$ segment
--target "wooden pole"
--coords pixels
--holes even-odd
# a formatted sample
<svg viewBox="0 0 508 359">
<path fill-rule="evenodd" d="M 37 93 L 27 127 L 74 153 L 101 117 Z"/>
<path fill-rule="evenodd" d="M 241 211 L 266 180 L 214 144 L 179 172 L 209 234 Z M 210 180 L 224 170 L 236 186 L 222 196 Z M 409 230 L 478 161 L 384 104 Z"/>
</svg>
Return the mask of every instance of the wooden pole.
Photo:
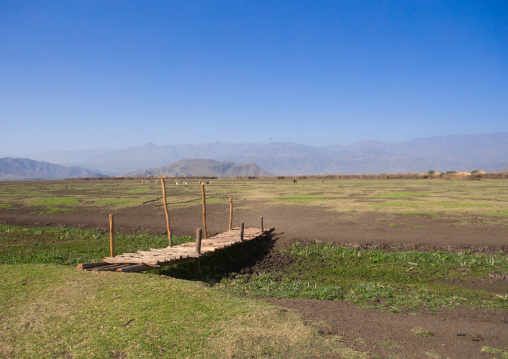
<svg viewBox="0 0 508 359">
<path fill-rule="evenodd" d="M 201 254 L 201 245 L 202 233 L 202 229 L 196 229 L 196 252 L 199 254 Z"/>
<path fill-rule="evenodd" d="M 203 238 L 206 239 L 207 239 L 207 235 L 206 218 L 206 204 L 205 191 L 205 187 L 204 183 L 201 184 L 202 196 L 203 214 Z"/>
<path fill-rule="evenodd" d="M 243 253 L 243 248 L 244 232 L 244 222 L 241 222 L 241 229 L 240 233 L 241 245 L 241 250 Z"/>
<path fill-rule="evenodd" d="M 114 218 L 113 214 L 110 214 L 109 216 L 110 230 L 110 256 L 113 257 L 115 256 L 114 251 Z"/>
<path fill-rule="evenodd" d="M 200 270 L 200 263 L 201 245 L 202 229 L 196 229 L 196 251 L 198 255 L 196 262 L 196 270 L 199 274 Z"/>
<path fill-rule="evenodd" d="M 167 229 L 167 233 L 169 245 L 169 247 L 172 247 L 172 239 L 170 227 L 170 221 L 167 206 L 166 191 L 164 178 L 161 178 L 162 190 L 164 208 L 166 219 Z"/>
<path fill-rule="evenodd" d="M 229 224 L 229 231 L 233 230 L 232 229 L 233 212 L 233 207 L 232 198 L 229 198 L 230 211 Z"/>
<path fill-rule="evenodd" d="M 260 224 L 261 231 L 263 232 L 264 228 L 263 223 L 263 216 L 261 216 L 260 219 L 261 223 Z"/>
</svg>

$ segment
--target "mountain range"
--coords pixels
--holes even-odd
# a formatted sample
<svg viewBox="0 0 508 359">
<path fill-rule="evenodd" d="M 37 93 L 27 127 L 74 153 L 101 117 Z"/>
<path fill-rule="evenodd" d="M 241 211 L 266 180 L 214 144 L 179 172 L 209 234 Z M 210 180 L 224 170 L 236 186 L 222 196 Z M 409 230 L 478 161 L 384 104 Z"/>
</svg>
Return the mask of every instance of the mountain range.
<svg viewBox="0 0 508 359">
<path fill-rule="evenodd" d="M 102 174 L 79 167 L 75 166 L 68 167 L 45 162 L 36 161 L 24 158 L 16 158 L 8 157 L 6 158 L 0 158 L 0 180 L 20 180 L 39 179 L 47 180 L 71 178 L 84 177 L 105 177 Z"/>
<path fill-rule="evenodd" d="M 203 176 L 222 177 L 236 177 L 255 176 L 255 177 L 270 176 L 271 175 L 254 164 L 248 163 L 237 163 L 225 161 L 220 161 L 200 159 L 184 159 L 170 164 L 166 166 L 140 171 L 136 171 L 125 175 L 129 177 L 166 176 L 171 177 Z"/>
<path fill-rule="evenodd" d="M 107 149 L 98 149 L 79 151 L 42 152 L 25 155 L 31 159 L 50 162 L 68 166 L 79 166 L 110 175 L 120 175 L 150 168 L 158 168 L 183 159 L 194 158 L 202 158 L 239 163 L 254 163 L 265 171 L 275 175 L 388 173 L 425 172 L 432 170 L 441 172 L 451 170 L 462 171 L 483 170 L 489 172 L 498 171 L 508 166 L 508 132 L 474 135 L 462 135 L 420 138 L 391 144 L 378 141 L 366 141 L 345 145 L 326 146 L 318 147 L 291 143 L 237 144 L 212 143 L 196 145 L 158 145 L 151 143 L 141 146 L 115 150 Z"/>
</svg>

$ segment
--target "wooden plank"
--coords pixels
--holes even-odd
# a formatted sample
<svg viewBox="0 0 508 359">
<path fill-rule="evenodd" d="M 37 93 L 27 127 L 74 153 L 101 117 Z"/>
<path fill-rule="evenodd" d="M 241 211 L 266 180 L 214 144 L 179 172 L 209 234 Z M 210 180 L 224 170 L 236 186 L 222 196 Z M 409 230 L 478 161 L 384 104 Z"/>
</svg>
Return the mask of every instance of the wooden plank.
<svg viewBox="0 0 508 359">
<path fill-rule="evenodd" d="M 79 264 L 77 267 L 77 269 L 85 269 L 83 270 L 104 266 L 109 264 L 107 263 L 102 261 L 100 262 L 96 262 Z"/>
<path fill-rule="evenodd" d="M 130 265 L 128 264 L 118 264 L 114 265 L 110 265 L 99 267 L 97 267 L 89 270 L 93 271 L 115 271 L 119 268 L 124 267 Z"/>
<path fill-rule="evenodd" d="M 144 264 L 133 264 L 135 265 L 130 265 L 116 269 L 117 272 L 137 272 L 154 269 L 160 267 L 160 266 L 154 267 L 156 266 L 151 266 Z"/>
</svg>

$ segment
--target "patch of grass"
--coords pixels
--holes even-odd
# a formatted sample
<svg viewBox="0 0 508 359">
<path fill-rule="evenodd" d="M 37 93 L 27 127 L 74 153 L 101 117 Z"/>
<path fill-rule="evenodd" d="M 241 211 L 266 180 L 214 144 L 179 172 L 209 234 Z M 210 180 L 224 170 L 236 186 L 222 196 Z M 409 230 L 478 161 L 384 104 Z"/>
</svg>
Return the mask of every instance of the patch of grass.
<svg viewBox="0 0 508 359">
<path fill-rule="evenodd" d="M 129 190 L 125 191 L 125 193 L 130 194 L 143 194 L 150 193 L 154 192 L 149 189 L 132 189 L 134 190 Z"/>
<path fill-rule="evenodd" d="M 400 207 L 406 207 L 419 208 L 420 206 L 421 205 L 416 203 L 410 202 L 386 202 L 384 203 L 373 203 L 372 206 L 378 208 Z"/>
<path fill-rule="evenodd" d="M 508 210 L 495 210 L 497 211 L 487 212 L 486 215 L 494 217 L 504 217 L 502 218 L 508 217 Z"/>
<path fill-rule="evenodd" d="M 35 198 L 29 202 L 31 206 L 45 207 L 66 206 L 70 206 L 77 205 L 81 202 L 76 198 L 70 197 L 54 197 L 50 198 Z"/>
<path fill-rule="evenodd" d="M 109 256 L 109 234 L 104 234 L 97 230 L 84 230 L 72 228 L 57 228 L 53 227 L 29 228 L 0 224 L 0 263 L 12 264 L 31 263 L 39 263 L 75 265 L 86 262 L 91 262 Z M 152 248 L 162 248 L 167 246 L 167 236 L 155 236 L 144 233 L 133 235 L 123 235 L 119 232 L 115 236 L 115 253 L 125 253 Z M 174 245 L 192 241 L 193 237 L 173 237 Z"/>
<path fill-rule="evenodd" d="M 393 340 L 383 340 L 385 341 L 381 341 L 378 343 L 381 347 L 386 348 L 401 348 L 401 347 L 398 342 L 397 342 Z"/>
<path fill-rule="evenodd" d="M 425 338 L 429 338 L 434 336 L 433 334 L 429 332 L 426 328 L 420 327 L 416 327 L 411 330 L 415 335 Z"/>
<path fill-rule="evenodd" d="M 476 203 L 464 202 L 429 202 L 425 205 L 442 207 L 449 208 L 470 208 L 475 207 L 479 208 L 484 207 L 491 207 L 491 205 L 485 204 Z"/>
<path fill-rule="evenodd" d="M 501 354 L 501 358 L 504 359 L 508 359 L 508 350 L 504 349 L 496 348 L 488 346 L 482 346 L 481 351 L 482 352 L 483 352 L 491 354 Z"/>
<path fill-rule="evenodd" d="M 24 265 L 0 265 L 0 330 L 2 334 L 0 349 L 0 357 L 25 358 L 86 357 L 101 358 L 118 357 L 141 358 L 182 358 L 259 357 L 302 358 L 337 355 L 364 358 L 368 356 L 345 348 L 338 340 L 323 340 L 315 328 L 306 326 L 298 314 L 290 310 L 282 310 L 265 302 L 232 296 L 215 290 L 201 283 L 184 281 L 152 274 L 131 274 L 82 272 L 65 266 L 28 264 Z"/>
<path fill-rule="evenodd" d="M 303 298 L 314 299 L 333 300 L 344 299 L 345 295 L 344 289 L 339 286 L 326 286 L 314 284 L 304 281 L 278 281 L 275 276 L 263 273 L 252 277 L 246 276 L 239 276 L 234 279 L 223 279 L 216 287 L 235 294 L 243 295 L 262 296 L 267 295 L 282 298 Z"/>
<path fill-rule="evenodd" d="M 52 208 L 52 209 L 44 211 L 38 211 L 30 212 L 30 215 L 56 215 L 66 213 L 74 213 L 78 211 L 76 209 L 62 208 Z"/>
<path fill-rule="evenodd" d="M 428 196 L 432 193 L 426 192 L 407 192 L 401 191 L 399 192 L 393 192 L 381 194 L 376 196 L 378 198 L 410 198 L 417 197 Z"/>
<path fill-rule="evenodd" d="M 400 312 L 407 309 L 414 310 L 422 306 L 437 310 L 442 307 L 470 307 L 508 309 L 508 302 L 497 294 L 460 286 L 460 281 L 476 278 L 486 278 L 488 273 L 493 272 L 508 273 L 508 256 L 503 254 L 491 255 L 467 253 L 421 252 L 416 251 L 391 253 L 377 250 L 362 250 L 324 245 L 315 245 L 305 246 L 295 245 L 281 253 L 291 258 L 281 272 L 242 275 L 223 279 L 217 286 L 222 289 L 239 295 L 270 296 L 289 298 L 306 298 L 350 301 L 360 305 Z M 457 280 L 455 285 L 448 284 L 451 277 Z M 459 271 L 461 276 L 457 277 Z"/>
</svg>

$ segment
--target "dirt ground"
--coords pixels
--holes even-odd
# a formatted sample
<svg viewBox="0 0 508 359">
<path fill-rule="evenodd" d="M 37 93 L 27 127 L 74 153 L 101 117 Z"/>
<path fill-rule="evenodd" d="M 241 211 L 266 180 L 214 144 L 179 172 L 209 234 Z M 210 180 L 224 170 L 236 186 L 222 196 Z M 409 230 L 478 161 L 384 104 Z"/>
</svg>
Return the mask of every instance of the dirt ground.
<svg viewBox="0 0 508 359">
<path fill-rule="evenodd" d="M 250 202 L 248 208 L 243 208 L 241 203 L 234 210 L 233 225 L 238 226 L 243 221 L 247 227 L 256 227 L 260 225 L 260 216 L 264 217 L 264 227 L 275 227 L 278 239 L 276 248 L 285 247 L 297 242 L 304 243 L 330 243 L 361 248 L 372 248 L 402 250 L 418 249 L 426 250 L 461 251 L 466 250 L 489 253 L 501 251 L 508 253 L 508 226 L 485 223 L 481 218 L 474 218 L 464 223 L 464 219 L 447 216 L 435 217 L 427 216 L 407 217 L 379 212 L 362 213 L 355 216 L 341 214 L 318 207 L 291 205 L 268 204 L 264 202 L 254 203 Z M 35 215 L 30 213 L 37 212 L 37 207 L 22 207 L 14 210 L 0 208 L 0 221 L 5 224 L 11 224 L 27 226 L 63 226 L 85 228 L 99 228 L 106 232 L 109 227 L 109 213 L 102 208 L 82 207 L 76 213 L 64 213 L 57 215 Z M 153 234 L 163 234 L 167 230 L 163 207 L 146 204 L 141 206 L 113 211 L 116 231 L 132 234 L 143 230 Z M 177 236 L 184 235 L 194 236 L 196 228 L 203 228 L 201 204 L 169 211 L 172 233 Z M 227 230 L 229 217 L 229 205 L 207 205 L 207 228 L 210 236 Z"/>
<path fill-rule="evenodd" d="M 242 203 L 236 204 L 234 215 L 234 226 L 243 221 L 247 227 L 259 226 L 261 215 L 264 219 L 264 227 L 275 227 L 273 249 L 258 261 L 250 270 L 274 268 L 281 264 L 275 250 L 286 247 L 296 242 L 305 243 L 330 243 L 361 248 L 374 248 L 392 250 L 431 250 L 454 251 L 469 250 L 477 252 L 493 253 L 501 251 L 508 254 L 508 226 L 485 223 L 481 217 L 465 222 L 461 219 L 448 216 L 434 217 L 401 217 L 375 212 L 351 216 L 342 215 L 319 207 L 260 203 L 243 208 Z M 493 358 L 497 356 L 481 351 L 484 346 L 508 349 L 508 312 L 501 311 L 459 308 L 449 309 L 436 313 L 422 309 L 415 313 L 398 314 L 360 307 L 348 302 L 298 299 L 294 300 L 263 298 L 274 304 L 299 311 L 308 324 L 317 326 L 323 336 L 339 335 L 349 347 L 385 358 Z M 27 226 L 63 226 L 83 228 L 99 228 L 105 232 L 109 229 L 108 214 L 103 208 L 83 207 L 78 212 L 55 215 L 30 215 L 36 209 L 32 207 L 12 210 L 0 208 L 0 223 Z M 164 210 L 151 204 L 138 207 L 114 211 L 116 230 L 123 233 L 133 233 L 144 231 L 154 234 L 166 233 Z M 202 214 L 200 205 L 170 211 L 172 233 L 177 236 L 194 234 L 196 228 L 202 228 Z M 207 224 L 209 235 L 226 231 L 228 224 L 229 207 L 225 205 L 208 205 L 207 210 Z M 494 275 L 468 284 L 474 288 L 485 289 L 508 296 L 508 278 Z M 411 329 L 422 327 L 433 333 L 434 337 L 426 338 L 415 335 Z"/>
</svg>

